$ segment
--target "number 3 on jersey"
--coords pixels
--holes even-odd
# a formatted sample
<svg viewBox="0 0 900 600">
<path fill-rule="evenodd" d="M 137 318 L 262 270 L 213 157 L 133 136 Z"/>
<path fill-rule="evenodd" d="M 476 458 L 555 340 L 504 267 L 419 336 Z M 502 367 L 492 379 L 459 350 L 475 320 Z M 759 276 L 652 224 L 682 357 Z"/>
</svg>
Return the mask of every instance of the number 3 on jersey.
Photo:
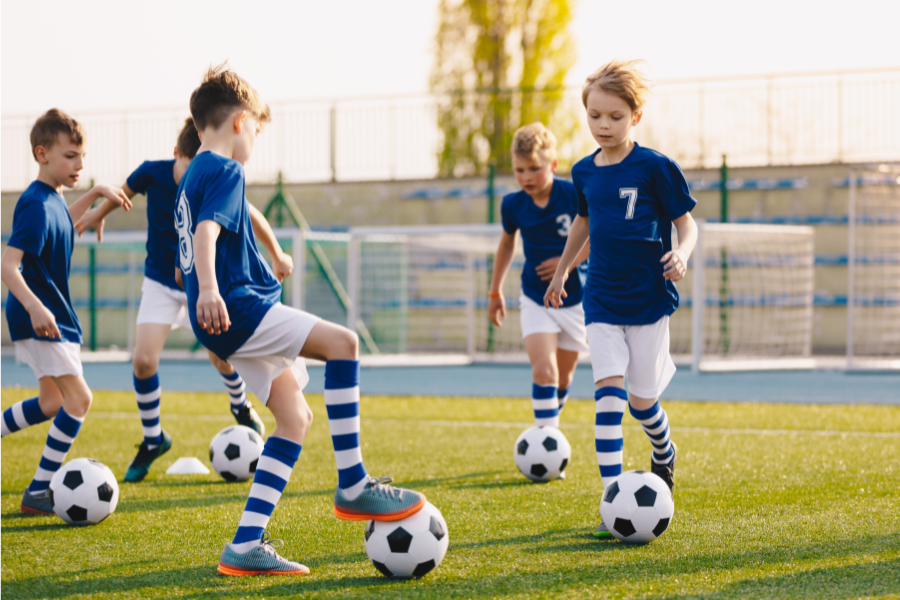
<svg viewBox="0 0 900 600">
<path fill-rule="evenodd" d="M 572 217 L 568 214 L 561 214 L 556 217 L 556 222 L 560 225 L 560 229 L 557 230 L 557 233 L 562 237 L 568 237 L 572 222 Z"/>
<path fill-rule="evenodd" d="M 637 188 L 620 188 L 619 192 L 622 199 L 627 198 L 627 205 L 625 219 L 628 220 L 633 219 L 637 197 Z"/>
</svg>

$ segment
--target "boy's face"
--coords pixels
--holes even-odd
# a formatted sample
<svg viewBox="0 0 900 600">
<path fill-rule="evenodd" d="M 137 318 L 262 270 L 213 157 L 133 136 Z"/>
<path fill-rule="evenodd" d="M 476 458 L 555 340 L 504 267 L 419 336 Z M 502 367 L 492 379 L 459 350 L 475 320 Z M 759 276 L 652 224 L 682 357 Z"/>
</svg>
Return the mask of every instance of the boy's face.
<svg viewBox="0 0 900 600">
<path fill-rule="evenodd" d="M 620 97 L 595 89 L 590 92 L 586 101 L 586 109 L 589 128 L 595 140 L 604 149 L 617 147 L 626 142 L 630 137 L 630 129 L 640 121 L 641 112 L 633 113 L 627 102 Z"/>
<path fill-rule="evenodd" d="M 261 128 L 259 123 L 255 117 L 245 111 L 242 111 L 233 116 L 234 132 L 236 136 L 233 149 L 233 159 L 244 165 L 248 162 L 252 154 L 256 140 Z"/>
<path fill-rule="evenodd" d="M 74 187 L 78 182 L 83 165 L 83 159 L 85 155 L 84 146 L 76 144 L 71 140 L 67 134 L 59 133 L 56 141 L 49 150 L 42 146 L 35 147 L 35 155 L 40 165 L 41 170 L 45 171 L 57 184 L 69 188 Z"/>
<path fill-rule="evenodd" d="M 519 156 L 513 152 L 512 157 L 512 165 L 517 181 L 524 191 L 533 197 L 541 197 L 551 188 L 553 180 L 553 174 L 558 166 L 558 160 L 548 160 L 538 153 L 535 158 Z"/>
</svg>

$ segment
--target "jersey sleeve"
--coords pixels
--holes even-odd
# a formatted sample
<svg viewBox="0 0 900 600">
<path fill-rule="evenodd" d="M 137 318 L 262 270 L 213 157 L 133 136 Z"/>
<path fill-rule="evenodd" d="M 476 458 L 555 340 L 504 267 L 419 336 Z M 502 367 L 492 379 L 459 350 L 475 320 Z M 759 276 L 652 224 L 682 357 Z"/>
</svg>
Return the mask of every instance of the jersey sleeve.
<svg viewBox="0 0 900 600">
<path fill-rule="evenodd" d="M 240 226 L 243 208 L 244 194 L 244 185 L 243 172 L 238 163 L 224 165 L 210 174 L 204 187 L 203 200 L 197 218 L 197 223 L 207 220 L 213 220 L 225 229 L 234 233 L 238 232 Z"/>
<path fill-rule="evenodd" d="M 582 188 L 583 182 L 573 168 L 572 175 L 572 181 L 576 195 L 576 209 L 578 215 L 585 218 L 589 216 L 587 200 Z"/>
<path fill-rule="evenodd" d="M 501 220 L 504 231 L 508 234 L 511 235 L 515 234 L 518 229 L 514 219 L 513 200 L 515 195 L 509 195 L 504 197 L 501 204 Z"/>
<path fill-rule="evenodd" d="M 13 229 L 8 245 L 36 255 L 41 253 L 47 238 L 47 229 L 46 225 L 47 219 L 45 208 L 42 202 L 32 201 L 17 207 L 14 214 Z"/>
<path fill-rule="evenodd" d="M 126 184 L 129 189 L 138 194 L 144 194 L 151 184 L 153 179 L 149 169 L 150 165 L 149 161 L 145 161 L 127 177 Z"/>
<path fill-rule="evenodd" d="M 664 158 L 656 170 L 654 181 L 655 192 L 658 201 L 670 219 L 675 220 L 692 210 L 696 204 L 696 200 L 691 197 L 688 185 L 678 164 L 668 158 Z"/>
</svg>

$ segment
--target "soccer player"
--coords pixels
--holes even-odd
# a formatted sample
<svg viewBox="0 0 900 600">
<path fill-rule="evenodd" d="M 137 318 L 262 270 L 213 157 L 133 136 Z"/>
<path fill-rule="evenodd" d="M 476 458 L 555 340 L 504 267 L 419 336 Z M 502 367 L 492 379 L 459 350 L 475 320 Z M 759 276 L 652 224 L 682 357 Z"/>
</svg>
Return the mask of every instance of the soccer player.
<svg viewBox="0 0 900 600">
<path fill-rule="evenodd" d="M 179 184 L 175 213 L 179 239 L 178 265 L 184 276 L 192 326 L 199 340 L 220 358 L 233 364 L 243 376 L 248 386 L 273 413 L 277 426 L 266 442 L 235 537 L 223 550 L 217 570 L 226 575 L 274 574 L 299 575 L 310 572 L 307 567 L 279 556 L 265 529 L 298 458 L 313 417 L 301 390 L 309 380 L 302 357 L 326 361 L 324 394 L 338 471 L 338 483 L 334 498 L 334 515 L 345 520 L 398 520 L 421 510 L 426 498 L 420 493 L 390 486 L 391 478 L 371 478 L 364 467 L 360 447 L 358 338 L 355 333 L 279 303 L 281 284 L 258 252 L 250 224 L 249 205 L 245 195 L 244 164 L 250 159 L 258 133 L 271 116 L 268 108 L 246 81 L 224 65 L 208 71 L 201 85 L 191 94 L 190 109 L 203 144 Z"/>
<path fill-rule="evenodd" d="M 677 447 L 671 440 L 667 415 L 657 400 L 676 371 L 669 353 L 668 319 L 678 306 L 679 298 L 675 283 L 683 278 L 698 232 L 690 213 L 695 205 L 682 172 L 674 160 L 631 141 L 631 129 L 639 123 L 650 86 L 634 61 L 611 61 L 586 78 L 582 93 L 589 129 L 600 148 L 574 165 L 571 175 L 579 197 L 578 216 L 573 222 L 565 250 L 545 296 L 545 305 L 560 307 L 567 294 L 565 286 L 569 268 L 585 241 L 591 239 L 590 263 L 584 295 L 585 316 L 595 386 L 596 412 L 595 444 L 603 487 L 609 487 L 622 472 L 623 440 L 621 423 L 626 403 L 632 415 L 641 423 L 652 444 L 651 471 L 663 479 L 673 491 Z M 602 521 L 594 534 L 598 537 L 612 536 Z M 672 225 L 678 233 L 678 248 L 672 248 Z"/>
<path fill-rule="evenodd" d="M 521 232 L 526 261 L 521 275 L 520 315 L 521 329 L 533 373 L 532 402 L 536 426 L 559 427 L 559 414 L 567 400 L 567 390 L 573 378 L 579 353 L 588 351 L 582 305 L 582 284 L 578 275 L 566 281 L 567 295 L 558 311 L 543 307 L 544 294 L 560 260 L 573 221 L 577 215 L 577 196 L 572 183 L 553 177 L 558 165 L 555 136 L 539 122 L 519 128 L 514 134 L 511 153 L 514 173 L 522 190 L 505 196 L 501 205 L 503 231 L 496 255 L 489 295 L 488 314 L 493 323 L 500 328 L 506 312 L 503 284 L 513 259 L 516 231 Z M 573 269 L 588 257 L 589 244 L 585 244 L 571 265 Z"/>
<path fill-rule="evenodd" d="M 82 330 L 71 300 L 68 283 L 74 239 L 74 223 L 101 196 L 129 211 L 131 203 L 122 190 L 104 185 L 96 186 L 68 207 L 61 189 L 74 187 L 79 179 L 85 153 L 86 133 L 79 123 L 58 109 L 51 109 L 37 120 L 31 131 L 32 154 L 39 165 L 38 177 L 21 195 L 15 207 L 11 237 L 0 261 L 0 277 L 9 290 L 6 315 L 10 333 L 18 354 L 32 369 L 39 383 L 39 396 L 19 402 L 2 413 L 2 437 L 53 418 L 36 474 L 21 498 L 21 511 L 45 516 L 53 513 L 48 491 L 51 478 L 60 468 L 90 407 L 92 395 L 84 379 L 80 355 Z"/>
<path fill-rule="evenodd" d="M 160 425 L 160 410 L 161 389 L 158 370 L 161 353 L 170 331 L 180 326 L 190 327 L 186 295 L 176 277 L 176 262 L 178 235 L 173 221 L 177 186 L 201 143 L 192 119 L 187 118 L 179 134 L 174 151 L 174 159 L 144 162 L 128 177 L 123 189 L 129 199 L 138 194 L 146 194 L 148 227 L 147 250 L 137 323 L 133 360 L 134 386 L 143 432 L 143 440 L 124 477 L 124 482 L 140 482 L 145 478 L 153 462 L 172 447 L 172 438 Z M 244 382 L 233 366 L 209 352 L 209 359 L 220 373 L 231 400 L 231 411 L 238 423 L 265 435 L 264 425 L 246 396 Z M 272 257 L 274 270 L 283 277 L 291 272 L 291 259 L 283 253 L 261 213 L 251 206 L 251 218 L 258 235 Z M 118 206 L 107 200 L 86 214 L 75 226 L 80 234 L 93 228 L 101 241 L 106 216 Z"/>
</svg>

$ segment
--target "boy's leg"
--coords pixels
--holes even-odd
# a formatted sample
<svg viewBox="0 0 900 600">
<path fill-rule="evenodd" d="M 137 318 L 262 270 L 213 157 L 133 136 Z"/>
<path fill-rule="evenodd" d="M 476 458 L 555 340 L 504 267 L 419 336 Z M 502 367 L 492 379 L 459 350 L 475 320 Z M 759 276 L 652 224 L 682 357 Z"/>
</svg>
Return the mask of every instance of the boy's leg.
<svg viewBox="0 0 900 600">
<path fill-rule="evenodd" d="M 220 374 L 229 394 L 231 411 L 238 424 L 249 427 L 257 432 L 261 437 L 265 438 L 265 426 L 246 396 L 246 385 L 240 375 L 231 364 L 218 358 L 213 352 L 208 351 L 210 361 Z"/>
<path fill-rule="evenodd" d="M 53 381 L 60 391 L 64 399 L 63 405 L 58 411 L 51 426 L 38 468 L 31 483 L 23 496 L 21 508 L 24 512 L 35 514 L 53 514 L 48 495 L 50 481 L 64 461 L 65 457 L 78 433 L 91 404 L 92 395 L 82 375 L 67 375 L 59 377 L 54 377 Z"/>
<path fill-rule="evenodd" d="M 42 423 L 50 419 L 56 415 L 63 402 L 63 398 L 61 393 L 51 377 L 42 377 L 39 381 L 39 397 L 28 399 L 15 404 L 4 411 L 0 420 L 0 428 L 2 428 L 2 437 L 28 427 Z"/>
<path fill-rule="evenodd" d="M 398 520 L 417 512 L 424 506 L 425 496 L 420 493 L 390 486 L 390 478 L 375 479 L 369 476 L 363 464 L 360 446 L 358 336 L 347 329 L 320 319 L 312 328 L 299 356 L 326 361 L 324 394 L 338 471 L 339 480 L 335 496 L 335 515 L 344 520 Z"/>
<path fill-rule="evenodd" d="M 557 368 L 557 333 L 533 333 L 524 338 L 524 343 L 532 368 L 532 403 L 536 426 L 550 426 L 558 428 L 559 422 L 558 386 L 559 374 Z"/>
<path fill-rule="evenodd" d="M 221 556 L 218 571 L 226 575 L 276 574 L 285 575 L 300 575 L 309 573 L 309 569 L 303 565 L 285 559 L 277 554 L 275 540 L 270 541 L 266 531 L 266 527 L 291 475 L 312 421 L 312 414 L 290 369 L 283 371 L 272 383 L 267 405 L 275 416 L 276 428 L 266 442 L 262 455 L 259 460 L 245 509 L 233 541 L 226 545 Z"/>
<path fill-rule="evenodd" d="M 561 413 L 568 399 L 568 391 L 572 382 L 577 365 L 579 354 L 578 352 L 559 348 L 557 351 L 557 367 L 559 375 L 558 401 L 559 407 L 559 412 Z"/>
</svg>

